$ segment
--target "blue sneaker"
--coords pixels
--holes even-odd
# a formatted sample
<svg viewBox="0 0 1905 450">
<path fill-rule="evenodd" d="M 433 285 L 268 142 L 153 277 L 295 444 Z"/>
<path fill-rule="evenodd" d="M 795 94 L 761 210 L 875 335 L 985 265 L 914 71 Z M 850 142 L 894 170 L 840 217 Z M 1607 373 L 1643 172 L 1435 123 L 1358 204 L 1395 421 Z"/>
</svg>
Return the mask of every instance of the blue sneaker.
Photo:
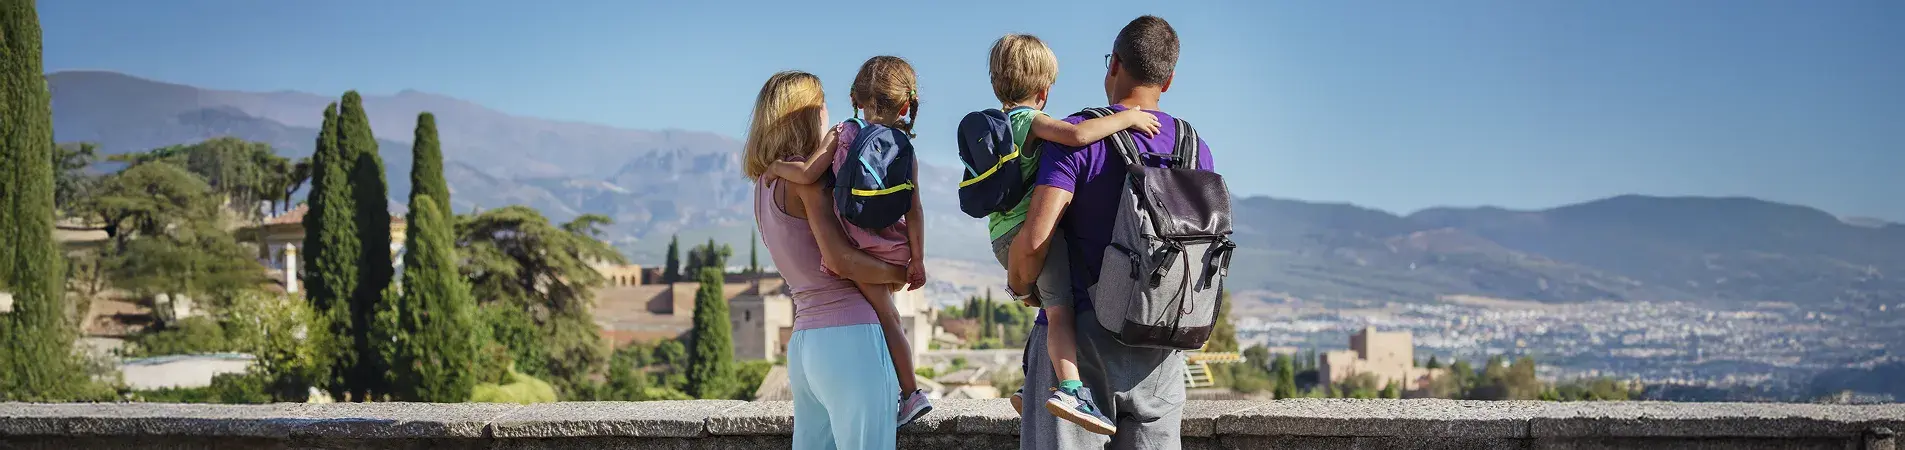
<svg viewBox="0 0 1905 450">
<path fill-rule="evenodd" d="M 1096 406 L 1092 399 L 1091 393 L 1088 388 L 1081 388 L 1074 392 L 1054 388 L 1054 395 L 1046 403 L 1046 408 L 1055 416 L 1078 425 L 1093 433 L 1104 435 L 1112 435 L 1116 433 L 1116 428 L 1112 421 Z"/>
</svg>

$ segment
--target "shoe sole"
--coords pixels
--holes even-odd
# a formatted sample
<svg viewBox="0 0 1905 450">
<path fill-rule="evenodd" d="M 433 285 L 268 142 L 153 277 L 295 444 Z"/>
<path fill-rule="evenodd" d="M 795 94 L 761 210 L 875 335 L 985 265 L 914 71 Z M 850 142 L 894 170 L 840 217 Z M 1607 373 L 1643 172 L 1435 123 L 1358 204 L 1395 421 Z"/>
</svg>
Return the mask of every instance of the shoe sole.
<svg viewBox="0 0 1905 450">
<path fill-rule="evenodd" d="M 1011 396 L 1010 399 L 1011 404 L 1017 414 L 1023 416 L 1024 412 L 1023 403 L 1023 396 Z"/>
<path fill-rule="evenodd" d="M 898 425 L 902 427 L 912 423 L 933 410 L 933 406 L 929 405 L 920 409 L 905 421 Z"/>
<path fill-rule="evenodd" d="M 1116 427 L 1093 416 L 1082 414 L 1064 405 L 1056 399 L 1046 402 L 1046 409 L 1055 416 L 1077 425 L 1093 433 L 1103 435 L 1115 435 Z"/>
</svg>

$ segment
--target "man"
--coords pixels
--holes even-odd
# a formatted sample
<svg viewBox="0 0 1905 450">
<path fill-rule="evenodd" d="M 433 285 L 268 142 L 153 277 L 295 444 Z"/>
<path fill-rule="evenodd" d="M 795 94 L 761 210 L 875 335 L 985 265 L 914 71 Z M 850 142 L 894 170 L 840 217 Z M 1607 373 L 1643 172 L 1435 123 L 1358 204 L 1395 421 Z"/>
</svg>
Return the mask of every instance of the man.
<svg viewBox="0 0 1905 450">
<path fill-rule="evenodd" d="M 1096 321 L 1088 289 L 1098 279 L 1103 253 L 1108 245 L 1127 169 L 1104 140 L 1081 148 L 1045 144 L 1025 225 L 1011 247 L 1008 266 L 1008 291 L 1023 301 L 1037 302 L 1018 293 L 1032 292 L 1054 229 L 1063 229 L 1071 263 L 1079 372 L 1084 384 L 1095 389 L 1089 397 L 1103 413 L 1117 422 L 1114 436 L 1097 435 L 1069 423 L 1059 421 L 1044 408 L 1056 381 L 1050 364 L 1027 364 L 1020 447 L 1030 449 L 1175 449 L 1181 447 L 1180 422 L 1185 393 L 1183 356 L 1177 351 L 1124 346 Z M 1170 88 L 1179 49 L 1177 34 L 1164 19 L 1145 15 L 1130 22 L 1119 33 L 1107 61 L 1105 85 L 1110 108 L 1119 111 L 1135 107 L 1154 113 L 1164 125 L 1156 136 L 1133 136 L 1142 151 L 1169 154 L 1177 143 L 1175 119 L 1158 110 L 1159 97 Z M 1046 362 L 1046 318 L 1042 312 L 1026 344 L 1027 361 Z M 1200 139 L 1197 166 L 1199 170 L 1213 170 L 1208 147 Z M 1085 118 L 1073 115 L 1065 120 L 1076 124 Z"/>
</svg>

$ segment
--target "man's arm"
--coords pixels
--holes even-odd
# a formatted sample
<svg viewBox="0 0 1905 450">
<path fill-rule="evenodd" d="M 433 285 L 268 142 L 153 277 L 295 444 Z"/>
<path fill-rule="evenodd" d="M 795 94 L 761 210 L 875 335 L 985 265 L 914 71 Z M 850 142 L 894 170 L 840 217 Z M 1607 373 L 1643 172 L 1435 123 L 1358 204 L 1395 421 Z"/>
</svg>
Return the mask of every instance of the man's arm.
<svg viewBox="0 0 1905 450">
<path fill-rule="evenodd" d="M 1034 189 L 1026 218 L 1019 233 L 1011 245 L 1008 256 L 1008 283 L 1013 292 L 1023 294 L 1033 292 L 1033 286 L 1040 275 L 1049 249 L 1050 240 L 1057 223 L 1073 198 L 1073 192 L 1049 185 L 1040 185 Z"/>
</svg>

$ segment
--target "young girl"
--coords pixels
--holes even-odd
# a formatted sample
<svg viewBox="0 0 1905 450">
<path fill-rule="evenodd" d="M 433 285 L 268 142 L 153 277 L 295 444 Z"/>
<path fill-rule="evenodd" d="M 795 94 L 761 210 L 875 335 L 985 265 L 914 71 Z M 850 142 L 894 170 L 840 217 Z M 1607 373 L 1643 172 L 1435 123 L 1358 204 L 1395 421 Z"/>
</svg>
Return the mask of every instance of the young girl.
<svg viewBox="0 0 1905 450">
<path fill-rule="evenodd" d="M 898 425 L 905 425 L 930 411 L 932 407 L 925 393 L 917 388 L 910 346 L 906 340 L 892 293 L 902 288 L 916 290 L 924 285 L 926 276 L 923 263 L 924 225 L 917 189 L 913 189 L 912 205 L 904 218 L 893 226 L 881 229 L 867 229 L 845 224 L 847 235 L 856 247 L 888 263 L 907 268 L 908 280 L 907 286 L 854 283 L 877 311 L 900 385 Z M 909 137 L 914 137 L 911 130 L 918 113 L 919 102 L 916 72 L 908 62 L 896 56 L 876 56 L 865 62 L 854 79 L 849 96 L 857 118 L 864 112 L 866 122 L 906 132 Z M 860 128 L 856 124 L 842 123 L 833 127 L 825 144 L 814 156 L 803 161 L 779 161 L 769 167 L 770 176 L 805 185 L 817 182 L 822 176 L 843 164 Z M 917 167 L 913 167 L 913 179 L 917 179 Z"/>
</svg>

